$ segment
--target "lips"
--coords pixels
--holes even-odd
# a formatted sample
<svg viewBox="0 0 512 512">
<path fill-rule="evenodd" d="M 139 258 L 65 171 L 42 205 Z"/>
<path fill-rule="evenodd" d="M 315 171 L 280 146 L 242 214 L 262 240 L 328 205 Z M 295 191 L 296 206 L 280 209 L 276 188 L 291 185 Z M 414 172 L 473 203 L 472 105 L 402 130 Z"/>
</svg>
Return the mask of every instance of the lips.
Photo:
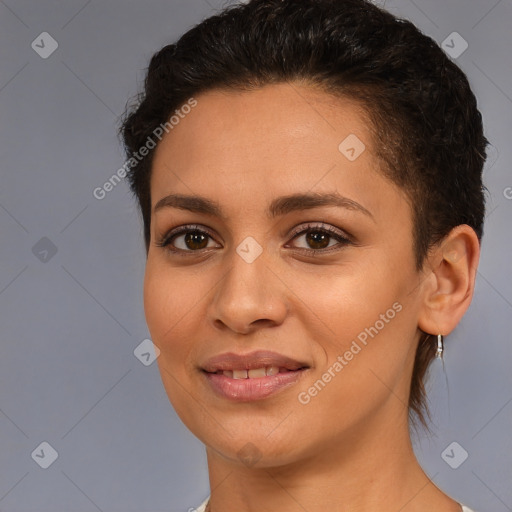
<svg viewBox="0 0 512 512">
<path fill-rule="evenodd" d="M 226 371 L 242 371 L 259 370 L 263 369 L 267 370 L 271 370 L 270 375 L 278 373 L 274 371 L 277 367 L 280 371 L 293 371 L 309 367 L 307 363 L 298 361 L 291 358 L 274 352 L 266 351 L 257 351 L 246 354 L 240 355 L 232 353 L 227 353 L 216 356 L 208 360 L 203 366 L 203 370 L 209 373 L 216 373 Z M 246 377 L 237 377 L 240 378 L 248 378 Z"/>
<path fill-rule="evenodd" d="M 248 354 L 242 354 L 226 353 L 209 359 L 201 368 L 210 386 L 216 393 L 224 398 L 237 401 L 249 401 L 262 399 L 290 386 L 297 382 L 308 368 L 308 364 L 274 352 L 266 351 L 256 351 Z"/>
</svg>

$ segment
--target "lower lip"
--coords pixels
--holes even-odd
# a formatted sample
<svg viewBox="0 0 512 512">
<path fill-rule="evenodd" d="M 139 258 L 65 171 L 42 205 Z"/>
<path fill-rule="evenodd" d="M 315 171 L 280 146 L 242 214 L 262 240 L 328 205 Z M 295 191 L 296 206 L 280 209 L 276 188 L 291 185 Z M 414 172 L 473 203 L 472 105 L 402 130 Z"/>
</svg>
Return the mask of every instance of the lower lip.
<svg viewBox="0 0 512 512">
<path fill-rule="evenodd" d="M 295 384 L 302 376 L 305 370 L 295 370 L 276 374 L 276 375 L 257 378 L 234 379 L 221 374 L 203 372 L 210 385 L 217 394 L 232 401 L 242 401 L 246 402 L 264 399 L 278 392 Z"/>
</svg>

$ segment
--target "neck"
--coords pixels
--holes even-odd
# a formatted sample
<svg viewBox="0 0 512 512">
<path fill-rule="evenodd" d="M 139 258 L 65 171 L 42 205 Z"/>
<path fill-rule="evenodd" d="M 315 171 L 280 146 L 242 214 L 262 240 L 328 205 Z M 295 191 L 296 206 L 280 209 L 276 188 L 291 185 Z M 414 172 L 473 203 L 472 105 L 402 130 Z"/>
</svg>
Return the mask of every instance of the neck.
<svg viewBox="0 0 512 512">
<path fill-rule="evenodd" d="M 460 512 L 460 506 L 436 487 L 424 472 L 416 459 L 410 439 L 407 418 L 403 418 L 398 428 L 396 422 L 376 420 L 374 429 L 368 421 L 362 429 L 360 424 L 340 439 L 331 440 L 328 446 L 317 447 L 288 464 L 276 466 L 269 461 L 251 468 L 223 457 L 211 449 L 207 449 L 211 493 L 210 512 L 259 512 L 267 510 L 277 510 L 281 512 L 323 512 L 331 510 L 338 512 L 368 512 L 378 510 L 382 512 L 431 512 Z"/>
</svg>

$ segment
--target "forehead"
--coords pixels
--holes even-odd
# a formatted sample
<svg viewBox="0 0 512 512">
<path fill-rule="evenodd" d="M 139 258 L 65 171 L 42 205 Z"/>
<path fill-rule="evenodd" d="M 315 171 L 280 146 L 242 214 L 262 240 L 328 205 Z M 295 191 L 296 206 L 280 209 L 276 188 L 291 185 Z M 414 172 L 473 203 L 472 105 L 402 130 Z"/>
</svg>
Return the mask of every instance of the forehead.
<svg viewBox="0 0 512 512">
<path fill-rule="evenodd" d="M 280 150 L 286 150 L 284 143 L 289 142 L 291 138 L 300 138 L 304 144 L 309 141 L 318 143 L 320 138 L 330 135 L 326 143 L 335 142 L 344 134 L 354 133 L 364 140 L 367 148 L 371 149 L 369 124 L 361 104 L 347 97 L 335 97 L 323 91 L 318 87 L 289 82 L 269 85 L 250 91 L 216 89 L 205 92 L 196 97 L 196 106 L 188 114 L 173 118 L 179 122 L 165 138 L 177 146 L 187 143 L 196 147 L 215 146 L 219 148 L 230 148 L 230 141 L 258 143 L 265 139 L 270 150 L 281 144 Z M 238 143 L 238 151 L 242 149 Z M 332 149 L 337 150 L 337 145 Z"/>
<path fill-rule="evenodd" d="M 221 197 L 223 202 L 228 202 L 237 197 L 246 200 L 246 205 L 256 200 L 256 196 L 310 190 L 336 190 L 344 195 L 367 196 L 367 204 L 375 201 L 371 199 L 372 191 L 378 196 L 382 191 L 382 176 L 379 170 L 380 165 L 374 153 L 370 127 L 362 106 L 350 99 L 334 97 L 318 89 L 296 83 L 271 84 L 252 91 L 212 90 L 194 97 L 197 103 L 163 138 L 156 148 L 152 168 L 151 188 L 152 206 L 164 195 L 173 192 Z"/>
</svg>

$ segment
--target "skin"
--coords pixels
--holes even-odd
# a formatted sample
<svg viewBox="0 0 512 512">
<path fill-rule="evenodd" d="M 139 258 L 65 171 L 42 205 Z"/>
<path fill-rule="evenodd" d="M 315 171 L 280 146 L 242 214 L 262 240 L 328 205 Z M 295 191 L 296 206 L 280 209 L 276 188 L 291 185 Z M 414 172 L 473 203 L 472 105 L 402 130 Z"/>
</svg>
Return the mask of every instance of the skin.
<svg viewBox="0 0 512 512">
<path fill-rule="evenodd" d="M 309 85 L 283 82 L 244 92 L 212 90 L 197 96 L 197 106 L 164 137 L 155 150 L 150 188 L 153 206 L 170 193 L 198 195 L 218 202 L 226 218 L 166 206 L 153 213 L 144 287 L 145 314 L 152 339 L 161 352 L 157 360 L 167 395 L 184 424 L 206 445 L 211 488 L 211 510 L 215 512 L 279 510 L 285 512 L 349 511 L 454 512 L 461 508 L 428 479 L 415 458 L 410 440 L 407 407 L 414 356 L 420 332 L 450 334 L 466 311 L 473 295 L 480 246 L 472 228 L 458 225 L 430 254 L 421 273 L 414 267 L 412 211 L 405 192 L 381 175 L 364 112 L 351 100 L 332 97 Z M 232 402 L 213 393 L 198 367 L 209 358 L 227 351 L 241 353 L 259 349 L 272 350 L 309 363 L 298 383 L 258 402 Z M 301 210 L 271 219 L 266 214 L 267 206 L 275 197 L 304 192 L 336 192 L 362 205 L 372 214 L 331 205 Z M 309 389 L 365 329 L 371 326 L 397 302 L 402 308 L 308 404 L 299 403 L 298 394 Z M 188 253 L 181 257 L 156 244 L 172 229 L 192 223 L 212 232 L 206 242 L 186 245 L 183 234 L 174 239 L 174 246 Z M 326 239 L 332 251 L 324 254 L 305 235 L 306 223 L 329 226 L 351 235 L 351 243 L 342 245 L 333 237 Z M 349 134 L 356 134 L 367 148 L 352 162 L 337 147 Z M 264 251 L 250 264 L 235 251 L 247 236 L 253 237 Z M 307 249 L 318 249 L 314 257 L 303 252 Z M 299 227 L 302 233 L 294 237 L 292 230 Z"/>
</svg>

